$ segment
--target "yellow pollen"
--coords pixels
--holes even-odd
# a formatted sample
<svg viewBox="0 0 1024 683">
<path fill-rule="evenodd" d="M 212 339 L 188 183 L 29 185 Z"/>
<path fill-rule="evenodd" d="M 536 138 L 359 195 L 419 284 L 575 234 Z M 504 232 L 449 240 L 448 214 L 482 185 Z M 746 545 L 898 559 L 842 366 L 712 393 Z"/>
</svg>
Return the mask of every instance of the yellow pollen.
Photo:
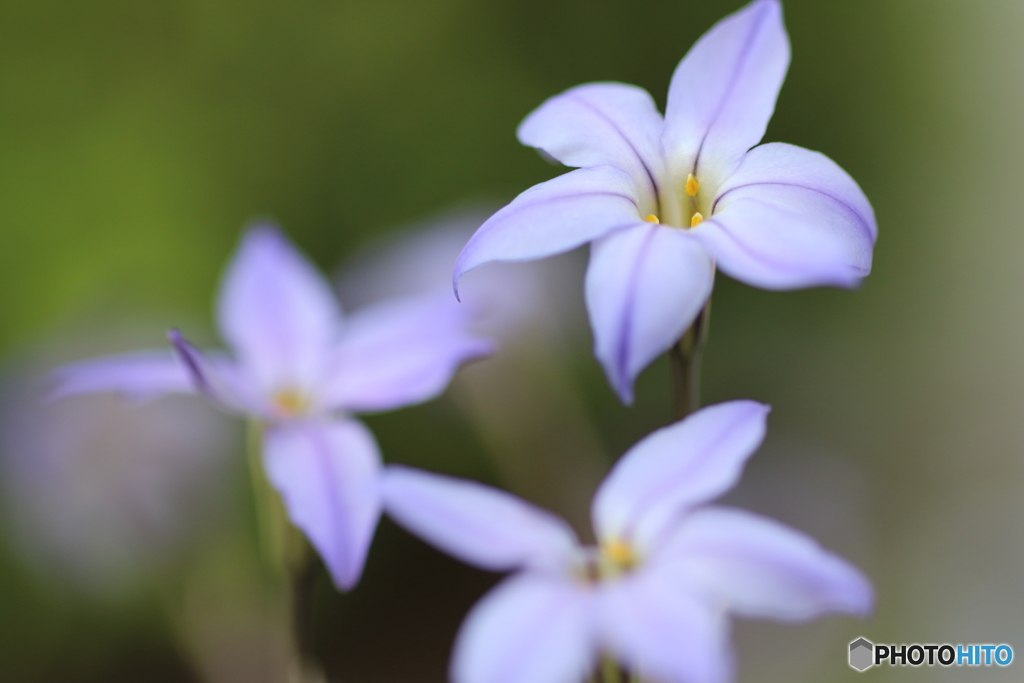
<svg viewBox="0 0 1024 683">
<path fill-rule="evenodd" d="M 699 212 L 695 212 L 691 219 L 690 226 L 691 228 L 695 227 L 701 223 L 704 219 L 703 215 Z"/>
<path fill-rule="evenodd" d="M 272 400 L 273 408 L 279 417 L 293 417 L 303 412 L 308 407 L 308 399 L 299 391 L 293 388 L 285 388 L 274 393 Z"/>
<path fill-rule="evenodd" d="M 626 542 L 616 539 L 604 545 L 602 549 L 605 555 L 617 565 L 623 568 L 631 568 L 636 562 L 636 558 L 631 547 Z"/>
<path fill-rule="evenodd" d="M 691 174 L 688 175 L 685 186 L 685 190 L 687 194 L 692 197 L 697 195 L 699 188 L 699 183 L 695 177 Z"/>
<path fill-rule="evenodd" d="M 644 218 L 644 221 L 657 224 L 660 223 L 660 222 L 657 216 L 653 214 L 651 214 Z"/>
</svg>

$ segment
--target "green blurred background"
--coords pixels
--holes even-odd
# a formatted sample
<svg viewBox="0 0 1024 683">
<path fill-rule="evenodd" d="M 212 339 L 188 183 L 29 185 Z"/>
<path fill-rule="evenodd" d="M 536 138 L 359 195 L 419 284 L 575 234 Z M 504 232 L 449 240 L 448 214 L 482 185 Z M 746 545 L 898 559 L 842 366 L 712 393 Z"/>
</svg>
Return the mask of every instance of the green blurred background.
<svg viewBox="0 0 1024 683">
<path fill-rule="evenodd" d="M 514 140 L 515 125 L 545 98 L 582 81 L 617 80 L 643 85 L 663 105 L 670 74 L 691 43 L 717 19 L 740 6 L 735 0 L 399 0 L 2 2 L 0 6 L 0 352 L 7 379 L 5 409 L 31 402 L 16 379 L 60 360 L 162 344 L 164 328 L 181 325 L 204 343 L 215 343 L 210 311 L 218 276 L 245 224 L 258 216 L 274 218 L 319 265 L 331 272 L 380 236 L 475 200 L 501 202 L 558 172 Z M 785 9 L 794 60 L 766 137 L 824 151 L 855 176 L 875 206 L 880 228 L 874 271 L 859 291 L 762 292 L 719 277 L 704 375 L 706 401 L 750 397 L 773 404 L 769 438 L 731 499 L 808 531 L 867 570 L 879 590 L 877 614 L 865 623 L 835 617 L 803 626 L 738 623 L 739 680 L 754 683 L 858 680 L 845 661 L 846 642 L 862 635 L 876 642 L 1009 643 L 1024 655 L 1024 418 L 1024 281 L 1021 200 L 1024 184 L 1024 4 L 1013 0 L 786 0 Z M 10 492 L 0 542 L 0 679 L 14 681 L 261 681 L 261 617 L 239 442 L 229 432 L 203 497 L 212 509 L 156 558 L 102 586 L 68 578 L 33 557 Z M 660 360 L 641 378 L 636 408 L 618 405 L 590 355 L 586 328 L 527 346 L 523 410 L 507 415 L 486 412 L 503 374 L 475 366 L 439 402 L 369 419 L 387 458 L 499 483 L 578 520 L 598 476 L 634 441 L 669 419 L 667 364 Z M 443 558 L 384 521 L 360 587 L 338 596 L 323 576 L 317 578 L 316 643 L 330 674 L 343 681 L 441 681 L 459 619 L 495 578 Z M 871 670 L 873 679 L 1011 680 L 1019 663 L 1007 669 Z M 581 280 L 567 277 L 551 294 L 579 316 Z M 549 448 L 552 469 L 516 465 Z M 555 410 L 531 415 L 532 401 L 553 403 Z M 577 273 L 573 257 L 555 262 Z"/>
</svg>

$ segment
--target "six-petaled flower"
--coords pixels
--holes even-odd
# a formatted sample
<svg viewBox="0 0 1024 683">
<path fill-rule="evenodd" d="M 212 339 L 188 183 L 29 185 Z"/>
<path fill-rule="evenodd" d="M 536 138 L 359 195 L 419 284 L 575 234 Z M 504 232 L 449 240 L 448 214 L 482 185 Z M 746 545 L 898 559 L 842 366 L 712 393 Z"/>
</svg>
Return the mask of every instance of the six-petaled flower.
<svg viewBox="0 0 1024 683">
<path fill-rule="evenodd" d="M 480 484 L 401 467 L 390 467 L 384 472 L 384 510 L 406 528 L 466 562 L 492 571 L 517 571 L 478 603 L 464 622 L 456 643 L 451 670 L 453 683 L 577 683 L 584 680 L 600 655 L 610 656 L 643 679 L 669 683 L 718 683 L 730 679 L 727 613 L 799 622 L 831 611 L 865 615 L 873 602 L 871 586 L 858 570 L 801 533 L 748 511 L 704 504 L 735 485 L 744 464 L 763 439 L 768 407 L 749 400 L 711 406 L 646 437 L 624 456 L 601 485 L 592 504 L 592 520 L 598 543 L 595 547 L 582 546 L 564 521 L 511 495 Z"/>
<path fill-rule="evenodd" d="M 350 413 L 361 411 L 383 411 L 428 400 L 443 391 L 460 362 L 489 353 L 493 344 L 466 331 L 469 313 L 449 299 L 432 295 L 387 301 L 344 316 L 327 281 L 274 228 L 260 227 L 248 231 L 223 281 L 217 314 L 222 334 L 235 356 L 200 353 L 176 332 L 171 332 L 177 354 L 151 352 L 86 361 L 57 370 L 55 397 L 115 389 L 143 399 L 164 393 L 199 391 L 222 408 L 262 422 L 264 468 L 271 483 L 282 496 L 291 521 L 303 531 L 324 560 L 338 588 L 349 589 L 358 581 L 380 512 L 380 454 L 372 434 Z"/>
<path fill-rule="evenodd" d="M 869 273 L 877 230 L 872 207 L 856 183 L 835 163 L 820 153 L 778 142 L 755 147 L 763 137 L 788 67 L 790 51 L 778 0 L 757 0 L 709 29 L 681 61 L 671 81 L 664 118 L 645 89 L 619 83 L 582 84 L 548 100 L 521 122 L 518 139 L 575 170 L 529 189 L 485 223 L 463 249 L 454 272 L 455 284 L 465 272 L 489 262 L 539 259 L 591 243 L 591 256 L 585 284 L 586 301 L 594 336 L 594 352 L 623 402 L 631 403 L 635 376 L 680 337 L 710 297 L 715 267 L 748 284 L 769 289 L 787 289 L 819 285 L 852 286 Z"/>
</svg>

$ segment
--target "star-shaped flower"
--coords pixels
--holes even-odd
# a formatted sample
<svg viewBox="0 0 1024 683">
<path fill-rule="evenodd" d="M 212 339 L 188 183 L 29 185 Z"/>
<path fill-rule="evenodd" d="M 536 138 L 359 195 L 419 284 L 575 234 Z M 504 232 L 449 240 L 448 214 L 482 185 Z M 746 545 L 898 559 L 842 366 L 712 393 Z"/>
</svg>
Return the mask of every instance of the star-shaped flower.
<svg viewBox="0 0 1024 683">
<path fill-rule="evenodd" d="M 763 439 L 768 407 L 748 400 L 710 406 L 643 439 L 624 456 L 601 485 L 591 507 L 598 546 L 582 546 L 564 521 L 504 492 L 475 483 L 400 467 L 389 467 L 384 474 L 384 503 L 387 513 L 412 532 L 466 562 L 492 571 L 517 571 L 475 605 L 458 635 L 451 667 L 453 683 L 577 683 L 585 679 L 601 655 L 610 656 L 642 679 L 670 683 L 721 683 L 731 678 L 727 613 L 797 622 L 831 612 L 865 615 L 873 604 L 871 585 L 858 570 L 801 533 L 748 511 L 704 504 L 735 485 L 744 464 Z"/>
<path fill-rule="evenodd" d="M 763 137 L 789 64 L 790 52 L 778 0 L 757 0 L 710 28 L 681 61 L 672 78 L 664 118 L 645 89 L 615 82 L 580 85 L 548 100 L 524 120 L 517 131 L 520 140 L 575 170 L 527 190 L 485 223 L 465 247 L 456 264 L 454 279 L 487 262 L 541 259 L 591 242 L 591 258 L 585 284 L 587 305 L 595 340 L 595 353 L 623 402 L 630 403 L 635 376 L 682 335 L 709 298 L 716 264 L 726 274 L 754 286 L 777 290 L 822 285 L 852 287 L 869 273 L 877 230 L 872 207 L 856 183 L 836 163 L 819 153 L 779 142 L 756 146 Z"/>
<path fill-rule="evenodd" d="M 235 352 L 234 356 L 201 354 L 175 331 L 171 335 L 178 354 L 153 352 L 97 359 L 61 368 L 56 374 L 55 397 L 114 389 L 143 399 L 165 393 L 198 391 L 221 407 L 263 423 L 263 453 L 266 476 L 282 497 L 292 522 L 301 529 L 322 557 L 339 589 L 349 589 L 358 581 L 380 512 L 380 453 L 371 432 L 350 413 L 388 410 L 425 401 L 442 392 L 461 362 L 490 353 L 493 344 L 467 332 L 468 314 L 449 299 L 433 296 L 398 299 L 371 306 L 345 318 L 327 281 L 275 228 L 261 227 L 248 231 L 222 283 L 218 311 L 221 334 Z"/>
</svg>

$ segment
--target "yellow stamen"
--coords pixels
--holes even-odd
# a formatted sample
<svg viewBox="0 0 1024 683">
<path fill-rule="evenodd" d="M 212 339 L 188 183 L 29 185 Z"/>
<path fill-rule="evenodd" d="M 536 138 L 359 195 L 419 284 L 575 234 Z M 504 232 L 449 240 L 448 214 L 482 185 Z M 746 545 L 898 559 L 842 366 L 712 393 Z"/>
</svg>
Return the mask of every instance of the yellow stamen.
<svg viewBox="0 0 1024 683">
<path fill-rule="evenodd" d="M 688 174 L 685 186 L 685 191 L 690 197 L 696 196 L 699 190 L 699 183 L 695 177 L 691 174 Z"/>
<path fill-rule="evenodd" d="M 695 227 L 701 223 L 704 219 L 703 215 L 699 212 L 695 212 L 691 219 L 690 226 L 691 228 Z"/>
<path fill-rule="evenodd" d="M 274 393 L 272 400 L 273 408 L 279 417 L 292 417 L 301 414 L 308 406 L 308 398 L 295 388 L 284 388 Z"/>
<path fill-rule="evenodd" d="M 636 558 L 632 549 L 626 542 L 616 539 L 604 545 L 603 550 L 604 554 L 617 566 L 623 568 L 630 568 L 635 564 Z"/>
<path fill-rule="evenodd" d="M 644 218 L 644 221 L 657 224 L 660 223 L 660 222 L 657 216 L 653 214 L 651 214 Z"/>
</svg>

